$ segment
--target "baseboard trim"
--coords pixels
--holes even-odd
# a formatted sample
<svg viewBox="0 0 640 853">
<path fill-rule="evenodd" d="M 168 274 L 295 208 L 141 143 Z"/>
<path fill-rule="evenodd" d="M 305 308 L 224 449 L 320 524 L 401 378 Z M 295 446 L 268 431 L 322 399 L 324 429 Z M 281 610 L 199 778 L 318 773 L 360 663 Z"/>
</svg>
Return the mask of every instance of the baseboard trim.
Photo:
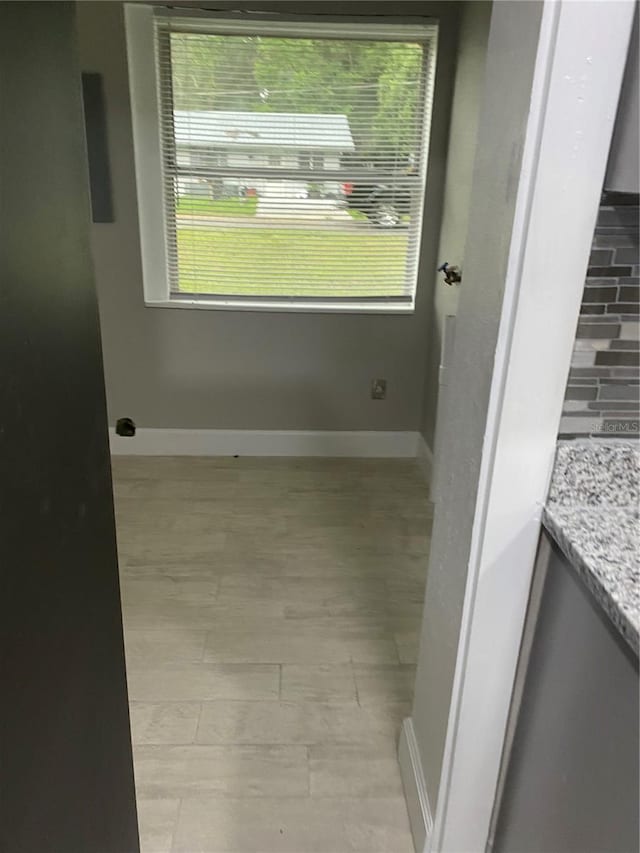
<svg viewBox="0 0 640 853">
<path fill-rule="evenodd" d="M 431 483 L 433 472 L 433 454 L 431 449 L 425 440 L 422 434 L 418 433 L 417 438 L 417 446 L 416 459 L 417 457 L 419 467 L 427 484 Z"/>
<path fill-rule="evenodd" d="M 139 428 L 133 437 L 116 436 L 114 429 L 110 429 L 110 441 L 111 453 L 115 455 L 163 455 L 232 456 L 353 457 L 372 458 L 416 458 L 418 453 L 419 433 L 412 431 L 289 431 L 152 429 Z"/>
<path fill-rule="evenodd" d="M 411 718 L 406 718 L 403 722 L 399 743 L 398 754 L 402 780 L 413 839 L 416 853 L 423 853 L 431 834 L 433 824 L 432 817 L 421 761 Z"/>
</svg>

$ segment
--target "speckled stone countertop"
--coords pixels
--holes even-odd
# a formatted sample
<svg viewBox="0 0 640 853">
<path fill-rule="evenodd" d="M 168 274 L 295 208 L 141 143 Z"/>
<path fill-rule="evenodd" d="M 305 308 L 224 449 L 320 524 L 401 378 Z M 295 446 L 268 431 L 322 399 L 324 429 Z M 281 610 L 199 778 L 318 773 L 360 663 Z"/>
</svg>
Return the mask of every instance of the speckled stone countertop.
<svg viewBox="0 0 640 853">
<path fill-rule="evenodd" d="M 561 442 L 558 446 L 549 495 L 543 516 L 543 523 L 569 561 L 581 575 L 585 583 L 633 650 L 638 654 L 640 629 L 640 533 L 639 528 L 640 446 L 636 443 L 621 441 L 582 440 Z"/>
</svg>

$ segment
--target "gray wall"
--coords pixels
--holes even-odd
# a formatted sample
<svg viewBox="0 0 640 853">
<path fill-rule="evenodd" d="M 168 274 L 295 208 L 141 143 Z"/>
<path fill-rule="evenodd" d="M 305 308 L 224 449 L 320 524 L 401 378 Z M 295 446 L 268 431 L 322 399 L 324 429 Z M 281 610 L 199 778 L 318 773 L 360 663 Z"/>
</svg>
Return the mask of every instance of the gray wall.
<svg viewBox="0 0 640 853">
<path fill-rule="evenodd" d="M 447 261 L 453 265 L 464 266 L 464 259 L 480 103 L 482 93 L 491 8 L 489 0 L 472 1 L 464 4 L 461 16 L 453 101 L 452 106 L 441 229 L 437 263 Z M 438 401 L 438 370 L 444 321 L 445 315 L 456 315 L 460 289 L 458 285 L 448 286 L 444 284 L 442 275 L 438 274 L 434 279 L 434 307 L 428 339 L 423 402 L 420 430 L 428 446 L 434 451 L 436 416 Z"/>
<path fill-rule="evenodd" d="M 93 225 L 93 246 L 103 341 L 109 420 L 131 415 L 140 426 L 185 428 L 418 430 L 420 422 L 434 271 L 437 258 L 457 28 L 458 3 L 367 3 L 367 14 L 384 12 L 398 16 L 420 13 L 438 16 L 441 22 L 439 53 L 431 142 L 421 273 L 415 315 L 403 316 L 291 314 L 145 308 L 143 304 L 132 139 L 122 7 L 119 2 L 79 3 L 78 12 L 82 70 L 103 73 L 116 223 Z M 362 13 L 364 4 L 304 3 L 304 12 Z M 374 376 L 388 379 L 387 401 L 371 401 L 368 389 Z"/>
<path fill-rule="evenodd" d="M 480 466 L 483 454 L 484 433 L 510 245 L 524 135 L 528 114 L 542 3 L 500 2 L 494 7 L 489 38 L 482 110 L 478 127 L 478 141 L 465 256 L 466 267 L 464 283 L 460 290 L 460 309 L 452 369 L 451 392 L 447 397 L 447 433 L 443 436 L 442 451 L 446 463 L 435 495 L 435 511 L 412 718 L 432 810 L 436 807 L 457 654 L 470 553 Z"/>
</svg>

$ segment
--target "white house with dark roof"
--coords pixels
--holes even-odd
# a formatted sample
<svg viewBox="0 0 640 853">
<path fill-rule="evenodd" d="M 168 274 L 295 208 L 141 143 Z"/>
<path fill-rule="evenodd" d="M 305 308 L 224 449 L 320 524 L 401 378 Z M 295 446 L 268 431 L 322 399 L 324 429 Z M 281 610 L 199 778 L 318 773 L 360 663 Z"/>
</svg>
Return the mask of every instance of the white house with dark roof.
<svg viewBox="0 0 640 853">
<path fill-rule="evenodd" d="M 307 192 L 309 180 L 269 180 L 257 177 L 251 181 L 250 169 L 262 170 L 272 168 L 284 169 L 293 172 L 300 170 L 319 172 L 339 169 L 341 155 L 354 152 L 355 147 L 347 117 L 341 114 L 321 114 L 221 111 L 176 111 L 173 115 L 177 162 L 184 172 L 178 183 L 179 195 L 197 195 L 215 192 L 213 182 L 217 181 L 218 191 L 224 195 L 235 195 L 240 185 L 251 186 L 260 196 L 298 196 Z M 247 178 L 216 178 L 206 172 L 215 168 L 232 168 L 246 171 Z"/>
</svg>

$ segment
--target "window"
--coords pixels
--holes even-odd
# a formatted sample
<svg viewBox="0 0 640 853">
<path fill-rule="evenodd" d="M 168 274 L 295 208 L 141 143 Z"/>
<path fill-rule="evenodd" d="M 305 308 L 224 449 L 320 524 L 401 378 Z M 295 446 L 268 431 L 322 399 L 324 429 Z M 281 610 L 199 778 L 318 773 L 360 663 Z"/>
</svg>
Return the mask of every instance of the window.
<svg viewBox="0 0 640 853">
<path fill-rule="evenodd" d="M 321 151 L 302 151 L 298 156 L 298 168 L 305 171 L 313 170 L 315 171 L 324 169 L 324 153 Z"/>
<path fill-rule="evenodd" d="M 126 6 L 127 32 L 145 299 L 148 304 L 186 306 L 313 310 L 413 310 L 423 209 L 437 30 L 433 23 L 347 22 L 233 18 L 202 12 L 137 5 Z"/>
</svg>

